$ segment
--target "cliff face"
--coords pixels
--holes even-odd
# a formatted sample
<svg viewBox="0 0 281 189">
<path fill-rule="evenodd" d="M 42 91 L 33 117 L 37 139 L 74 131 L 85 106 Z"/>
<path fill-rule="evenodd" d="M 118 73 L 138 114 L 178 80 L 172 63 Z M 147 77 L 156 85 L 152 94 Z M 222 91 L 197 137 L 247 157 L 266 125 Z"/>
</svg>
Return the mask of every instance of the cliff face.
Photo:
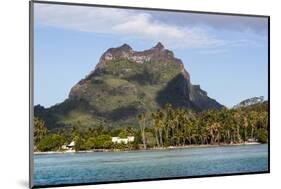
<svg viewBox="0 0 281 189">
<path fill-rule="evenodd" d="M 90 74 L 73 86 L 69 94 L 69 98 L 62 103 L 45 110 L 40 109 L 40 113 L 53 118 L 51 125 L 70 125 L 76 122 L 86 126 L 93 125 L 101 122 L 105 122 L 111 126 L 136 125 L 136 115 L 143 111 L 153 111 L 164 106 L 167 102 L 176 107 L 190 108 L 196 111 L 201 111 L 213 108 L 218 109 L 223 107 L 222 105 L 207 96 L 207 92 L 202 90 L 199 85 L 192 85 L 190 79 L 190 75 L 184 68 L 182 61 L 174 56 L 173 52 L 167 49 L 160 43 L 159 43 L 150 49 L 138 52 L 133 50 L 129 45 L 125 44 L 116 48 L 110 48 L 102 55 L 96 67 Z"/>
</svg>

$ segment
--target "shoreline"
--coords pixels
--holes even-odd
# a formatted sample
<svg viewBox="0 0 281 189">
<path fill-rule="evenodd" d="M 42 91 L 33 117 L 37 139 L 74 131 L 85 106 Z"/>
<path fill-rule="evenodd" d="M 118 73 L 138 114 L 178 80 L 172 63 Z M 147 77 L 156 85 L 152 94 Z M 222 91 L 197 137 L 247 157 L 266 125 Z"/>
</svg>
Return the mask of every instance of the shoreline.
<svg viewBox="0 0 281 189">
<path fill-rule="evenodd" d="M 108 152 L 134 152 L 153 151 L 158 151 L 165 150 L 180 149 L 197 148 L 212 147 L 216 147 L 235 146 L 252 145 L 256 145 L 261 144 L 263 143 L 255 142 L 244 142 L 246 143 L 227 144 L 212 144 L 194 145 L 175 146 L 174 146 L 149 148 L 145 150 L 143 149 L 135 150 L 130 150 L 112 149 L 99 149 L 80 151 L 71 150 L 61 151 L 57 151 L 39 152 L 33 152 L 34 155 L 39 155 L 58 154 L 79 153 L 90 153 L 97 152 L 95 153 Z"/>
</svg>

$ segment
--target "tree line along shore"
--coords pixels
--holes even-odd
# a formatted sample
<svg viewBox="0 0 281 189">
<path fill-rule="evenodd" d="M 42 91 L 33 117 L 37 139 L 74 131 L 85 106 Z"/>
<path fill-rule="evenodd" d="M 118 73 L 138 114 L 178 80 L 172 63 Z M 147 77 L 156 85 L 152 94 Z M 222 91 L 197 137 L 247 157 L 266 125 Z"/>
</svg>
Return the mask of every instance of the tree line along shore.
<svg viewBox="0 0 281 189">
<path fill-rule="evenodd" d="M 34 152 L 62 152 L 66 150 L 63 147 L 73 142 L 73 151 L 122 151 L 171 148 L 176 148 L 192 146 L 221 145 L 233 145 L 249 143 L 268 143 L 268 106 L 267 102 L 257 104 L 246 107 L 231 109 L 224 108 L 220 110 L 211 109 L 203 112 L 195 112 L 188 109 L 180 108 L 173 108 L 171 104 L 166 104 L 165 107 L 154 112 L 143 112 L 137 116 L 138 122 L 138 127 L 115 128 L 111 128 L 104 125 L 98 125 L 92 128 L 81 128 L 78 123 L 70 128 L 62 128 L 55 131 L 49 131 L 46 126 L 43 120 L 37 117 L 34 118 Z M 117 143 L 112 141 L 112 137 L 126 138 L 133 135 L 134 140 L 126 143 L 121 142 Z"/>
</svg>

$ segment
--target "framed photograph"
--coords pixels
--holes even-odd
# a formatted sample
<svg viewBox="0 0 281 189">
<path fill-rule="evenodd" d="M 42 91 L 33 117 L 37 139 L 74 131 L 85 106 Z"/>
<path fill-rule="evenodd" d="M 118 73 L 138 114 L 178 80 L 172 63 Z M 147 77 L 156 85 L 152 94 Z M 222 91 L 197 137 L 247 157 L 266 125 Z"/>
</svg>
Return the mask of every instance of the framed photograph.
<svg viewBox="0 0 281 189">
<path fill-rule="evenodd" d="M 30 188 L 129 182 L 202 177 L 270 173 L 270 127 L 269 62 L 270 58 L 269 41 L 270 16 L 147 8 L 36 1 L 30 1 Z"/>
</svg>

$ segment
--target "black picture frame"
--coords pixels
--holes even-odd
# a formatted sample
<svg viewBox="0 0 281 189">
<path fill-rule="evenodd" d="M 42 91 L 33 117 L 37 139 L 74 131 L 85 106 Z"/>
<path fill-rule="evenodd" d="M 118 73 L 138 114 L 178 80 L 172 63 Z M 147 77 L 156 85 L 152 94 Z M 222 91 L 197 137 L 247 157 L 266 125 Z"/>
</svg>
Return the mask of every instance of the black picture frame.
<svg viewBox="0 0 281 189">
<path fill-rule="evenodd" d="M 103 184 L 124 183 L 132 182 L 155 181 L 168 180 L 179 179 L 200 178 L 213 177 L 232 176 L 270 173 L 271 168 L 270 165 L 270 16 L 266 15 L 247 14 L 233 13 L 218 12 L 196 11 L 187 10 L 167 9 L 157 8 L 139 7 L 108 5 L 94 4 L 76 3 L 64 2 L 31 0 L 29 3 L 29 188 L 38 188 L 61 187 L 72 186 L 95 185 Z M 64 184 L 37 186 L 33 184 L 33 124 L 34 110 L 33 112 L 34 104 L 33 98 L 34 90 L 34 69 L 33 71 L 34 63 L 34 4 L 44 4 L 61 5 L 78 6 L 95 7 L 110 8 L 127 9 L 144 10 L 163 11 L 174 12 L 189 13 L 202 14 L 219 15 L 223 15 L 249 17 L 259 17 L 268 19 L 268 140 L 268 171 L 253 172 L 239 173 L 221 174 L 205 175 L 191 176 L 175 177 L 171 177 L 147 179 L 139 179 L 129 180 L 102 182 L 81 183 L 69 184 Z"/>
</svg>

